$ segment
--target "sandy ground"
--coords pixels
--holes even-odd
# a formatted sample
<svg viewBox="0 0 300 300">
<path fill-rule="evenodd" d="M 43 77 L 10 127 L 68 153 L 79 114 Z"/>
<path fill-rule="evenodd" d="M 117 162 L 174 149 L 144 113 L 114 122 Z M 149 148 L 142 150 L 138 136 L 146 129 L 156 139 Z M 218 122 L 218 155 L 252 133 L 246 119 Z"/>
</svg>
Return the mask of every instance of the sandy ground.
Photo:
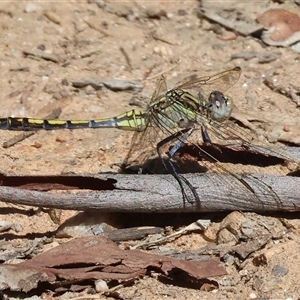
<svg viewBox="0 0 300 300">
<path fill-rule="evenodd" d="M 264 79 L 268 73 L 275 82 L 284 87 L 293 86 L 299 92 L 299 54 L 289 48 L 271 47 L 250 36 L 241 36 L 199 17 L 197 10 L 200 4 L 196 1 L 179 2 L 160 1 L 156 3 L 131 1 L 114 3 L 88 1 L 36 2 L 20 1 L 0 3 L 1 44 L 0 59 L 1 63 L 0 92 L 1 117 L 15 116 L 44 118 L 58 108 L 62 109 L 59 119 L 93 119 L 111 117 L 134 108 L 145 109 L 154 90 L 156 81 L 160 74 L 164 74 L 170 86 L 174 85 L 179 79 L 195 73 L 200 76 L 211 75 L 239 65 L 242 69 L 240 80 L 228 91 L 234 100 L 236 114 L 243 112 L 240 122 L 250 121 L 262 141 L 267 144 L 271 141 L 279 146 L 282 141 L 295 145 L 300 145 L 298 122 L 300 115 L 299 106 L 287 96 L 266 85 Z M 281 244 L 281 250 L 273 253 L 265 263 L 255 264 L 254 259 L 248 259 L 243 263 L 224 262 L 228 275 L 215 279 L 220 287 L 213 291 L 205 291 L 163 283 L 153 276 L 138 279 L 127 287 L 120 287 L 118 291 L 122 299 L 298 299 L 300 287 L 299 280 L 299 222 L 296 214 L 283 219 L 278 217 L 246 214 L 244 218 L 256 224 L 263 223 L 272 237 L 268 248 Z M 0 148 L 2 173 L 9 175 L 46 175 L 118 172 L 130 144 L 132 133 L 113 129 L 40 131 L 9 148 Z M 14 241 L 22 244 L 28 242 L 26 234 L 41 236 L 50 231 L 54 231 L 58 226 L 47 212 L 9 204 L 1 203 L 1 220 L 16 225 L 9 233 L 3 233 L 0 243 L 9 242 L 8 246 L 15 247 Z M 116 91 L 106 88 L 97 90 L 90 86 L 78 88 L 71 85 L 76 80 L 116 79 L 134 81 L 133 90 Z M 197 233 L 190 233 L 165 246 L 171 249 L 190 251 L 203 247 L 207 242 Z M 255 2 L 255 7 L 251 7 L 251 18 L 257 16 L 270 7 L 263 3 Z M 0 145 L 20 133 L 3 130 L 0 137 Z M 284 7 L 300 14 L 300 9 L 293 3 L 283 4 L 269 3 L 275 7 Z M 62 223 L 75 212 L 63 211 L 58 223 Z M 65 293 L 56 299 L 73 299 L 78 293 Z M 249 3 L 245 2 L 236 8 L 242 11 L 250 10 Z M 253 58 L 242 55 L 232 60 L 233 55 L 253 51 Z M 276 59 L 269 61 L 260 59 L 267 53 Z M 26 298 L 25 294 L 9 296 Z M 279 267 L 288 272 L 275 272 Z M 252 232 L 252 239 L 259 238 Z M 261 254 L 254 253 L 253 258 Z"/>
</svg>

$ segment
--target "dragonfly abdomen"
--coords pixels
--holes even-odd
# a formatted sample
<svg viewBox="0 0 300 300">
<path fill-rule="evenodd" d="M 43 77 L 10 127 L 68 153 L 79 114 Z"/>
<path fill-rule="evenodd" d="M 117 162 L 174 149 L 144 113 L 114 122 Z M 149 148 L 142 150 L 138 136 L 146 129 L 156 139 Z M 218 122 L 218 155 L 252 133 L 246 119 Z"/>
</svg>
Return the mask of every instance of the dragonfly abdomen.
<svg viewBox="0 0 300 300">
<path fill-rule="evenodd" d="M 146 114 L 138 110 L 133 110 L 112 118 L 103 119 L 87 120 L 47 120 L 31 118 L 22 118 L 14 117 L 0 118 L 0 129 L 9 130 L 23 131 L 38 130 L 73 129 L 88 128 L 116 128 L 124 130 L 143 131 L 145 128 L 146 119 Z"/>
<path fill-rule="evenodd" d="M 10 117 L 6 118 L 0 118 L 0 129 L 13 130 L 19 130 L 23 131 L 44 129 L 45 130 L 62 129 L 67 128 L 65 129 L 88 128 L 92 128 L 93 124 L 93 120 L 84 120 L 80 121 L 74 120 L 47 120 L 31 118 L 19 118 Z"/>
</svg>

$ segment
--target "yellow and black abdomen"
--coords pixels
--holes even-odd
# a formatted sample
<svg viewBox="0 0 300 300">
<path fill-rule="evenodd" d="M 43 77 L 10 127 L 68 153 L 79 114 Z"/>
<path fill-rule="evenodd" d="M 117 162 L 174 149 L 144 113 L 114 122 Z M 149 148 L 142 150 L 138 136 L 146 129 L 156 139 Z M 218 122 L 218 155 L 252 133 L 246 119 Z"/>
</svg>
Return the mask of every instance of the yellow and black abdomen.
<svg viewBox="0 0 300 300">
<path fill-rule="evenodd" d="M 38 130 L 72 129 L 91 128 L 116 128 L 124 130 L 143 131 L 146 125 L 146 114 L 138 110 L 132 110 L 115 117 L 105 119 L 85 120 L 47 120 L 32 118 L 22 118 L 14 117 L 0 118 L 0 129 L 5 130 L 27 131 Z"/>
</svg>

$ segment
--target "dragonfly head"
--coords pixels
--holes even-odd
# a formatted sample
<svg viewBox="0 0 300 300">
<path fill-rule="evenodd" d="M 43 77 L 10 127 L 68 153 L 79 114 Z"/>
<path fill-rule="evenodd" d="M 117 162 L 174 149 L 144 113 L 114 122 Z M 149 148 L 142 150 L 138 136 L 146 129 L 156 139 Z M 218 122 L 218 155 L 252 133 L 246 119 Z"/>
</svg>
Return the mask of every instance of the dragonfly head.
<svg viewBox="0 0 300 300">
<path fill-rule="evenodd" d="M 213 91 L 209 96 L 207 107 L 210 112 L 212 120 L 220 121 L 220 122 L 228 118 L 229 118 L 233 108 L 233 102 L 231 98 L 218 91 Z"/>
</svg>

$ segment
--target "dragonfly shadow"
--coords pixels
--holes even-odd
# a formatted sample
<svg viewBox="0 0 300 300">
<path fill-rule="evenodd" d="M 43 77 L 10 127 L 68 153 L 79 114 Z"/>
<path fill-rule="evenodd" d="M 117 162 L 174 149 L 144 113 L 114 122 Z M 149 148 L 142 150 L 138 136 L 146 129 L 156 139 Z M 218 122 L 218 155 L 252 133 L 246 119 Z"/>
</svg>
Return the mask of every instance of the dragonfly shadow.
<svg viewBox="0 0 300 300">
<path fill-rule="evenodd" d="M 164 164 L 158 156 L 157 158 L 153 158 L 146 161 L 143 166 L 132 166 L 123 168 L 124 173 L 131 173 L 131 174 L 135 173 L 148 174 L 171 174 L 173 170 L 165 170 L 168 163 L 167 159 L 164 159 Z M 188 158 L 183 159 L 176 155 L 172 160 L 172 162 L 175 168 L 176 172 L 183 174 L 188 173 L 203 173 L 207 172 L 207 168 L 200 166 L 198 162 L 194 159 L 186 159 Z"/>
<path fill-rule="evenodd" d="M 250 165 L 262 167 L 273 166 L 283 164 L 284 160 L 280 158 L 266 155 L 262 153 L 254 152 L 248 149 L 239 147 L 230 147 L 216 144 L 212 145 L 203 145 L 199 146 L 199 148 L 193 145 L 187 145 L 182 146 L 177 153 L 182 157 L 188 156 L 201 161 L 206 160 L 210 162 L 216 162 L 211 157 L 215 158 L 218 161 L 224 163 Z"/>
<path fill-rule="evenodd" d="M 201 161 L 205 161 L 211 163 L 218 161 L 222 163 L 226 163 L 257 166 L 260 167 L 274 166 L 283 164 L 284 160 L 276 157 L 254 152 L 245 148 L 237 148 L 214 144 L 215 145 L 202 145 L 198 147 L 194 145 L 184 144 L 176 153 L 172 159 L 172 162 L 177 172 L 182 174 L 191 173 L 204 173 L 208 171 L 209 167 L 201 165 Z M 160 174 L 167 174 L 172 172 L 170 170 L 166 170 L 163 163 L 159 157 L 150 159 L 142 166 L 128 166 L 123 168 L 124 173 Z M 166 166 L 167 164 L 167 159 L 163 159 Z"/>
<path fill-rule="evenodd" d="M 297 171 L 293 171 L 288 174 L 290 176 L 296 177 L 300 177 L 300 170 L 295 170 Z"/>
</svg>

